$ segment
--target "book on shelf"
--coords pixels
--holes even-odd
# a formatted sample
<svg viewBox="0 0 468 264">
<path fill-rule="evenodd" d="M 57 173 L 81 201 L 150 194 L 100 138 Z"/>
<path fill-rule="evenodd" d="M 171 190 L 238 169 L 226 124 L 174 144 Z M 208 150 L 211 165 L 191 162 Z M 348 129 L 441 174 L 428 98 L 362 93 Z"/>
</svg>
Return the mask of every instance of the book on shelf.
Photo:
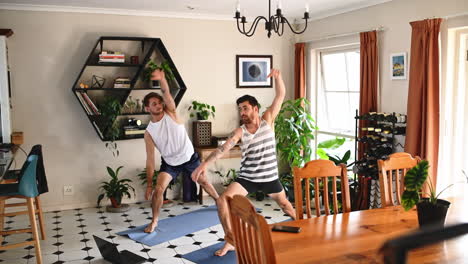
<svg viewBox="0 0 468 264">
<path fill-rule="evenodd" d="M 95 122 L 96 121 L 92 121 L 92 123 L 96 130 L 99 134 L 101 138 L 105 138 L 104 137 L 101 131 Z"/>
<path fill-rule="evenodd" d="M 124 131 L 129 130 L 146 130 L 147 126 L 148 125 L 142 125 L 138 126 L 134 125 L 125 125 L 127 126 L 123 126 Z"/>
<path fill-rule="evenodd" d="M 105 63 L 109 62 L 116 63 L 124 63 L 125 61 L 125 59 L 99 59 L 99 63 Z"/>
<path fill-rule="evenodd" d="M 88 115 L 92 115 L 92 112 L 82 95 L 81 92 L 75 92 L 80 102 L 84 108 Z"/>
<path fill-rule="evenodd" d="M 124 130 L 124 135 L 143 135 L 145 133 L 146 129 L 142 130 Z"/>
<path fill-rule="evenodd" d="M 115 79 L 114 84 L 114 88 L 130 88 L 130 86 L 131 82 L 129 78 L 119 77 Z"/>
<path fill-rule="evenodd" d="M 94 114 L 99 115 L 100 113 L 99 111 L 87 94 L 88 93 L 82 92 L 81 92 L 83 97 L 91 109 Z"/>
</svg>

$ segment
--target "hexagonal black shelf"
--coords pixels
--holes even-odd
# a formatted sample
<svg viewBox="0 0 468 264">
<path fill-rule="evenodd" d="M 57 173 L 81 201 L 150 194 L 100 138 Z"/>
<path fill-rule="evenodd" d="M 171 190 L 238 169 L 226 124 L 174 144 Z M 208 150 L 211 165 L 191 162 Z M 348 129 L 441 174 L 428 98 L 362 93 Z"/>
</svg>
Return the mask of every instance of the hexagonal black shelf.
<svg viewBox="0 0 468 264">
<path fill-rule="evenodd" d="M 119 104 L 122 112 L 117 118 L 114 123 L 119 129 L 120 136 L 116 140 L 143 138 L 143 126 L 136 130 L 123 132 L 128 118 L 146 118 L 149 123 L 149 114 L 144 113 L 141 102 L 145 94 L 158 88 L 151 88 L 149 82 L 142 81 L 142 73 L 149 60 L 153 60 L 158 64 L 166 60 L 174 75 L 174 80 L 168 80 L 170 91 L 177 106 L 181 100 L 187 88 L 160 38 L 132 37 L 108 37 L 104 36 L 99 39 L 89 55 L 87 60 L 73 86 L 72 91 L 92 124 L 101 140 L 108 141 L 107 133 L 110 128 L 100 110 L 106 98 L 113 97 Z M 115 58 L 113 63 L 112 55 L 109 56 L 111 61 L 99 62 L 99 55 L 103 51 L 118 51 L 125 56 L 124 62 Z M 129 88 L 114 88 L 115 78 L 129 78 L 130 83 Z M 100 84 L 92 80 L 99 79 L 104 78 L 104 82 Z M 135 102 L 131 97 L 138 97 Z"/>
</svg>

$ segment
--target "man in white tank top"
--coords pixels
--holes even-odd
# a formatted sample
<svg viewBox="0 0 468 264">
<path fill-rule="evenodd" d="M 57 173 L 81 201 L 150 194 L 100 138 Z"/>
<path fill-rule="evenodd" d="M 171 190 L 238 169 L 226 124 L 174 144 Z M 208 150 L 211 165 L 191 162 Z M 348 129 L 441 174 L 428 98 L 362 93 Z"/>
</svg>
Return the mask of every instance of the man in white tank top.
<svg viewBox="0 0 468 264">
<path fill-rule="evenodd" d="M 151 119 L 145 132 L 144 137 L 147 157 L 146 161 L 147 181 L 147 186 L 145 197 L 148 201 L 152 197 L 152 209 L 153 217 L 151 223 L 146 227 L 145 232 L 152 233 L 157 226 L 160 211 L 163 201 L 163 194 L 171 181 L 177 177 L 180 173 L 184 173 L 188 178 L 200 163 L 198 155 L 194 150 L 192 143 L 189 138 L 183 124 L 176 113 L 176 105 L 170 93 L 169 88 L 164 72 L 160 70 L 157 70 L 152 73 L 152 80 L 160 80 L 162 96 L 153 92 L 146 95 L 143 101 L 146 111 L 150 113 Z M 205 174 L 199 176 L 196 181 L 213 199 L 218 199 L 218 194 L 213 187 L 207 180 Z M 161 155 L 161 165 L 157 179 L 156 187 L 152 186 L 152 179 L 155 166 L 155 148 L 157 148 Z"/>
<path fill-rule="evenodd" d="M 273 69 L 268 77 L 273 77 L 275 80 L 275 97 L 271 105 L 260 118 L 258 103 L 254 97 L 247 95 L 243 96 L 237 100 L 239 111 L 243 124 L 241 127 L 235 129 L 224 145 L 220 147 L 209 156 L 192 174 L 192 179 L 195 181 L 201 177 L 206 173 L 207 166 L 221 157 L 233 147 L 240 140 L 242 140 L 241 145 L 242 155 L 240 173 L 236 181 L 229 185 L 225 191 L 217 201 L 219 217 L 226 235 L 232 231 L 229 216 L 227 198 L 236 195 L 246 195 L 260 190 L 274 199 L 286 214 L 295 219 L 295 211 L 286 197 L 285 192 L 278 178 L 276 151 L 276 146 L 273 129 L 274 125 L 274 121 L 280 110 L 285 96 L 285 86 L 279 70 Z M 216 256 L 223 256 L 230 250 L 234 250 L 233 246 L 226 242 L 222 249 L 215 252 Z"/>
</svg>

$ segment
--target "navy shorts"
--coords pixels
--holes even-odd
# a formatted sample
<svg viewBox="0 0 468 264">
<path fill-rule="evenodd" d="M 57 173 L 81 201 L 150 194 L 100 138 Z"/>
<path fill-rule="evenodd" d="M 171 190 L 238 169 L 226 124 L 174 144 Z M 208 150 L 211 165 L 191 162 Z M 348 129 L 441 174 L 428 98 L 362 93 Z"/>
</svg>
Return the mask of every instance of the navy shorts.
<svg viewBox="0 0 468 264">
<path fill-rule="evenodd" d="M 186 173 L 189 177 L 193 171 L 200 165 L 200 160 L 197 152 L 193 152 L 195 153 L 191 156 L 190 160 L 180 165 L 174 166 L 167 164 L 163 158 L 161 158 L 161 161 L 160 172 L 165 172 L 172 176 L 173 180 L 174 179 L 181 173 Z"/>
<path fill-rule="evenodd" d="M 239 183 L 242 187 L 246 189 L 249 194 L 254 192 L 261 191 L 266 194 L 277 193 L 281 192 L 283 189 L 283 187 L 279 180 L 280 179 L 273 180 L 275 181 L 256 183 L 258 182 L 253 182 L 240 178 L 236 178 L 235 182 Z"/>
</svg>

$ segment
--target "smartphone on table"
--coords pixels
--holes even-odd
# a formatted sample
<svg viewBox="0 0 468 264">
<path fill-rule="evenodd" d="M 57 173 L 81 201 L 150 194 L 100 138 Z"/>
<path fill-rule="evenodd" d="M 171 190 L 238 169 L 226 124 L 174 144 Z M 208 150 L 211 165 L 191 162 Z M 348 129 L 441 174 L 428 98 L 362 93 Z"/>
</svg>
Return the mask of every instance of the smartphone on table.
<svg viewBox="0 0 468 264">
<path fill-rule="evenodd" d="M 293 233 L 298 233 L 302 230 L 301 229 L 300 227 L 289 226 L 277 225 L 273 225 L 272 231 L 286 232 Z"/>
</svg>

